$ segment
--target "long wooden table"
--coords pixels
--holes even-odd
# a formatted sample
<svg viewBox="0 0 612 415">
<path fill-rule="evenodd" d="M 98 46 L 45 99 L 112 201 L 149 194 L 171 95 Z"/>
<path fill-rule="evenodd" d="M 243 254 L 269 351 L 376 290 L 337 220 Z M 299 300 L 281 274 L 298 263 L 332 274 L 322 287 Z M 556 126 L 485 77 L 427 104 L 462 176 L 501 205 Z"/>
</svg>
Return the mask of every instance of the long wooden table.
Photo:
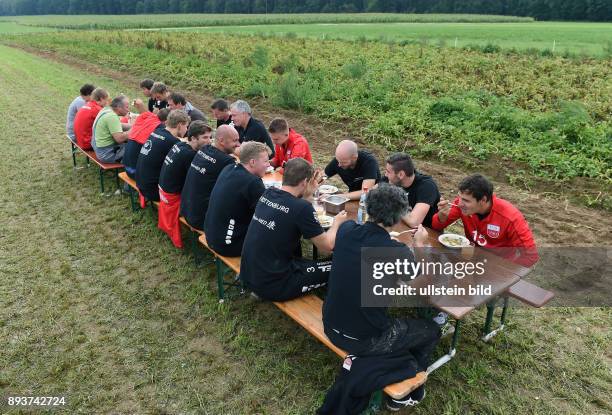
<svg viewBox="0 0 612 415">
<path fill-rule="evenodd" d="M 429 304 L 436 309 L 445 312 L 455 320 L 455 330 L 448 353 L 440 358 L 428 368 L 428 374 L 449 361 L 455 356 L 461 321 L 464 317 L 478 307 L 492 302 L 529 273 L 530 269 L 516 264 L 479 247 L 474 247 L 473 252 L 467 257 L 463 255 L 461 249 L 453 250 L 443 247 L 438 240 L 439 232 L 431 229 L 427 229 L 429 235 L 428 246 L 439 249 L 445 253 L 445 260 L 452 261 L 474 262 L 487 260 L 484 274 L 476 277 L 466 277 L 462 279 L 451 278 L 446 281 L 447 285 L 467 289 L 471 285 L 491 286 L 491 294 L 486 294 L 458 296 L 450 301 L 448 296 L 431 296 L 427 298 Z M 440 286 L 439 276 L 429 275 L 422 275 L 413 280 L 408 284 L 417 288 L 433 284 Z M 350 201 L 346 203 L 345 209 L 350 219 L 357 219 L 358 201 Z M 268 183 L 282 181 L 282 174 L 275 172 L 265 176 L 263 180 Z M 412 237 L 409 232 L 398 236 L 398 240 L 412 247 Z M 402 222 L 393 227 L 394 231 L 400 232 L 411 229 Z M 495 306 L 489 308 L 485 327 L 489 327 Z M 504 302 L 504 313 L 507 306 L 507 298 Z M 492 333 L 485 333 L 485 337 L 490 337 Z"/>
</svg>

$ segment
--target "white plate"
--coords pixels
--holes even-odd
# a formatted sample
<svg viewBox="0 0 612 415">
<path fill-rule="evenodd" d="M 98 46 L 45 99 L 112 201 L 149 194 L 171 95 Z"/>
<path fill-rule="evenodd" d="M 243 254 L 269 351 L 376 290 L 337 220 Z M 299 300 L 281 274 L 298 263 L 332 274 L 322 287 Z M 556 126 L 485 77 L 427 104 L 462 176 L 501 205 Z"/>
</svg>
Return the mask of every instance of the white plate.
<svg viewBox="0 0 612 415">
<path fill-rule="evenodd" d="M 333 194 L 338 192 L 338 188 L 336 186 L 328 185 L 322 185 L 320 186 L 319 187 L 319 193 L 322 194 Z"/>
<path fill-rule="evenodd" d="M 270 166 L 266 169 L 266 173 L 273 173 L 275 170 L 276 169 L 272 166 Z"/>
<path fill-rule="evenodd" d="M 448 248 L 457 249 L 468 247 L 471 245 L 469 240 L 464 236 L 456 234 L 452 234 L 446 233 L 448 234 L 443 234 L 438 237 L 438 241 L 444 246 Z"/>
<path fill-rule="evenodd" d="M 321 216 L 317 216 L 317 218 L 319 221 L 319 222 L 323 228 L 328 228 L 332 226 L 334 221 L 334 217 L 326 215 L 319 215 Z"/>
<path fill-rule="evenodd" d="M 281 188 L 282 184 L 281 182 L 277 181 L 264 181 L 264 185 L 266 189 L 271 187 L 280 188 Z"/>
</svg>

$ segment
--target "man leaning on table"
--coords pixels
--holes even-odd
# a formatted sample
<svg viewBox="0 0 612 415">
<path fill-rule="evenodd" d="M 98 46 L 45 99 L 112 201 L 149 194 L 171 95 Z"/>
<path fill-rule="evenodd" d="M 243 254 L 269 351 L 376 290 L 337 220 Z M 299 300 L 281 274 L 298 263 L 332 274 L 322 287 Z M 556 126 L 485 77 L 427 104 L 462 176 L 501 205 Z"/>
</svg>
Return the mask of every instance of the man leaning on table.
<svg viewBox="0 0 612 415">
<path fill-rule="evenodd" d="M 488 179 L 479 174 L 474 174 L 463 179 L 459 185 L 459 194 L 452 203 L 446 200 L 442 199 L 438 205 L 439 210 L 432 220 L 432 229 L 442 230 L 459 219 L 462 221 L 465 235 L 470 241 L 483 248 L 492 250 L 492 252 L 522 266 L 531 267 L 539 260 L 538 252 L 529 225 L 519 210 L 509 202 L 496 196 L 493 191 L 493 185 Z"/>
<path fill-rule="evenodd" d="M 260 197 L 246 235 L 241 256 L 241 280 L 260 298 L 270 301 L 285 301 L 304 295 L 310 291 L 326 284 L 328 279 L 330 266 L 329 261 L 318 262 L 301 258 L 301 238 L 308 239 L 321 251 L 330 252 L 334 249 L 337 229 L 347 219 L 346 212 L 342 212 L 337 215 L 331 228 L 325 233 L 319 222 L 312 203 L 308 200 L 313 194 L 320 178 L 321 172 L 315 171 L 312 165 L 302 158 L 289 160 L 286 164 L 281 188 L 270 187 Z"/>
<path fill-rule="evenodd" d="M 351 140 L 343 140 L 338 145 L 335 152 L 335 158 L 331 160 L 325 169 L 325 173 L 329 178 L 337 174 L 347 186 L 349 191 L 343 195 L 352 200 L 359 200 L 362 194 L 364 189 L 372 189 L 376 183 L 380 180 L 380 174 L 378 162 L 372 154 L 364 150 L 359 150 L 357 144 Z"/>
</svg>

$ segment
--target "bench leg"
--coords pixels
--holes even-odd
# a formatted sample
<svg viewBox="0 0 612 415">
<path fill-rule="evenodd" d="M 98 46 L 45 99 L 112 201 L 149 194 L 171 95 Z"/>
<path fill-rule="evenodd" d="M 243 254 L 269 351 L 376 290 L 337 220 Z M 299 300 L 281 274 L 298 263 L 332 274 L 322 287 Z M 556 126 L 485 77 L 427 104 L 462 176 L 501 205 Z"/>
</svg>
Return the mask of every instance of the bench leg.
<svg viewBox="0 0 612 415">
<path fill-rule="evenodd" d="M 448 353 L 438 359 L 427 368 L 427 373 L 429 374 L 442 366 L 450 361 L 456 354 L 456 348 L 458 341 L 461 321 L 457 320 L 455 323 L 455 330 L 451 341 L 451 345 Z"/>
<path fill-rule="evenodd" d="M 223 303 L 225 295 L 224 290 L 224 275 L 225 271 L 224 269 L 224 265 L 220 259 L 216 257 L 215 256 L 215 261 L 217 274 L 218 294 L 219 299 L 219 303 Z"/>
<path fill-rule="evenodd" d="M 132 211 L 132 212 L 136 212 L 139 208 L 138 201 L 136 200 L 135 191 L 130 186 L 128 192 L 130 199 L 130 203 Z"/>
<path fill-rule="evenodd" d="M 76 156 L 75 152 L 77 151 L 75 146 L 73 142 L 72 141 L 70 142 L 71 146 L 71 151 L 73 163 L 73 167 L 75 168 L 77 167 L 76 162 Z"/>
<path fill-rule="evenodd" d="M 101 192 L 103 194 L 105 193 L 104 184 L 104 173 L 102 168 L 99 168 L 99 177 Z"/>
<path fill-rule="evenodd" d="M 369 403 L 368 409 L 364 412 L 364 415 L 368 415 L 377 413 L 381 411 L 383 404 L 383 391 L 379 390 L 373 393 Z"/>
<path fill-rule="evenodd" d="M 509 303 L 509 297 L 504 297 L 503 303 L 503 307 L 501 316 L 500 321 L 500 325 L 496 330 L 491 330 L 491 326 L 494 315 L 497 299 L 487 304 L 487 314 L 484 328 L 483 329 L 483 335 L 481 339 L 486 343 L 504 329 L 506 316 Z"/>
<path fill-rule="evenodd" d="M 120 185 L 119 178 L 118 173 L 119 175 L 119 171 L 120 170 L 116 169 L 114 171 L 116 186 L 117 190 L 119 190 L 119 195 L 122 191 Z"/>
</svg>

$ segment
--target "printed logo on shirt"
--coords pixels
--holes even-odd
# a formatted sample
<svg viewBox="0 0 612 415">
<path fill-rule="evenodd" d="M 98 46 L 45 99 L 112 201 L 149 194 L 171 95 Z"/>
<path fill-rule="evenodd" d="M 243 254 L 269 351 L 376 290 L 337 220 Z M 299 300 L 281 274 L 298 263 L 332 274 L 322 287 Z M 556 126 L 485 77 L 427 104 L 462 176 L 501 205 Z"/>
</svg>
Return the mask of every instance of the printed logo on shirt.
<svg viewBox="0 0 612 415">
<path fill-rule="evenodd" d="M 232 242 L 232 238 L 235 227 L 235 221 L 234 219 L 230 219 L 227 232 L 226 235 L 225 241 L 226 245 L 230 245 Z"/>
<path fill-rule="evenodd" d="M 151 150 L 152 146 L 152 144 L 151 140 L 147 140 L 140 150 L 140 153 L 146 156 L 147 155 L 148 155 Z"/>
<path fill-rule="evenodd" d="M 353 179 L 353 182 L 357 182 L 362 180 L 365 178 L 361 177 L 357 177 Z"/>
<path fill-rule="evenodd" d="M 200 167 L 196 165 L 192 162 L 191 165 L 191 167 L 195 169 L 197 171 L 202 174 L 205 174 L 206 172 L 206 168 L 202 167 Z"/>
<path fill-rule="evenodd" d="M 499 225 L 489 224 L 487 226 L 487 235 L 492 238 L 498 238 L 500 234 L 500 227 Z"/>
</svg>

